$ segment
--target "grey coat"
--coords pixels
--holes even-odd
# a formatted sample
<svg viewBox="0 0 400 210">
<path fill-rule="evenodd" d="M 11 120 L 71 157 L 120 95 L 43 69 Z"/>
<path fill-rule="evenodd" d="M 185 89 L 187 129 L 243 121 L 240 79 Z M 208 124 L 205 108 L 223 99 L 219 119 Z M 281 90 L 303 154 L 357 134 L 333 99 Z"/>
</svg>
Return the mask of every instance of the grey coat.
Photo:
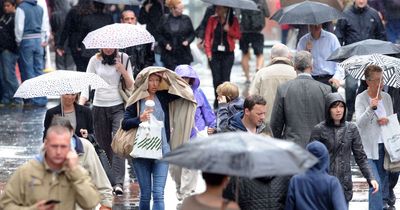
<svg viewBox="0 0 400 210">
<path fill-rule="evenodd" d="M 278 87 L 271 117 L 270 126 L 272 133 L 274 137 L 293 141 L 305 148 L 305 147 L 309 140 L 311 132 L 314 126 L 325 119 L 325 96 L 331 92 L 331 88 L 328 86 L 315 80 L 310 76 L 302 74 L 295 79 L 282 84 Z"/>
<path fill-rule="evenodd" d="M 368 159 L 379 160 L 378 147 L 378 141 L 381 134 L 381 128 L 377 122 L 378 118 L 374 111 L 370 107 L 370 98 L 366 90 L 361 93 L 356 97 L 355 106 L 356 122 L 360 132 L 361 138 L 364 148 L 366 154 Z M 393 104 L 390 95 L 384 92 L 381 92 L 383 103 L 387 116 L 393 115 Z"/>
</svg>

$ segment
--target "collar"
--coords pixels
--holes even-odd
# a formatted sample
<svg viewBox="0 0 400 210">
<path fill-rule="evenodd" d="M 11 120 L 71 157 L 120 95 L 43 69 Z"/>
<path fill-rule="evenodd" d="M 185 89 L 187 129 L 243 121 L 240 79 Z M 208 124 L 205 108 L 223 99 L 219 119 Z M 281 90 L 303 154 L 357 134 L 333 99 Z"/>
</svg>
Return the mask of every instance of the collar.
<svg viewBox="0 0 400 210">
<path fill-rule="evenodd" d="M 292 66 L 293 66 L 293 65 L 292 61 L 288 58 L 284 57 L 276 57 L 272 59 L 269 65 L 280 64 L 286 64 Z"/>
<path fill-rule="evenodd" d="M 318 40 L 327 36 L 328 32 L 323 29 L 321 29 L 321 34 L 319 38 L 317 39 L 313 38 L 313 37 L 309 31 L 308 33 L 311 40 Z"/>
<path fill-rule="evenodd" d="M 298 77 L 301 76 L 306 76 L 312 78 L 312 75 L 310 73 L 306 73 L 302 72 L 304 73 L 300 73 L 299 72 Z"/>
</svg>

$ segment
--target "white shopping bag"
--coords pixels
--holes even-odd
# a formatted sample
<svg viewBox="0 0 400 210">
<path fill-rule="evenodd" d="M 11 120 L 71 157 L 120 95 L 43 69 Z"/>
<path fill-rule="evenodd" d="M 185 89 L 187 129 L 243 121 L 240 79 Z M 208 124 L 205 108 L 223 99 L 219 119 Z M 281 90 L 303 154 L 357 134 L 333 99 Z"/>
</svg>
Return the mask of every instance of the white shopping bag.
<svg viewBox="0 0 400 210">
<path fill-rule="evenodd" d="M 164 126 L 163 122 L 157 120 L 151 113 L 150 120 L 140 123 L 136 136 L 135 141 L 132 152 L 130 154 L 131 157 L 137 158 L 162 159 L 162 130 Z"/>
<path fill-rule="evenodd" d="M 393 114 L 388 117 L 389 121 L 387 125 L 383 126 L 381 126 L 382 132 L 382 136 L 385 147 L 390 157 L 390 161 L 392 162 L 396 162 L 400 161 L 400 125 L 396 114 Z"/>
</svg>

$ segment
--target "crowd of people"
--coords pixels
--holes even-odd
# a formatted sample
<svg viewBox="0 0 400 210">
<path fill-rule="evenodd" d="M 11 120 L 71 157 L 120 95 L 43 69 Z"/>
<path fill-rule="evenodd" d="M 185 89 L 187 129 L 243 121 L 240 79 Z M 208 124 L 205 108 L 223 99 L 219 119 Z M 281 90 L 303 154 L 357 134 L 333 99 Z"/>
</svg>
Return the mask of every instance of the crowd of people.
<svg viewBox="0 0 400 210">
<path fill-rule="evenodd" d="M 261 11 L 240 11 L 229 7 L 214 5 L 208 7 L 199 26 L 195 30 L 190 16 L 183 14 L 184 4 L 179 0 L 145 0 L 141 5 L 120 7 L 107 5 L 98 0 L 79 0 L 76 5 L 66 0 L 48 0 L 49 12 L 45 0 L 0 0 L 4 9 L 0 16 L 0 97 L 2 105 L 47 106 L 47 97 L 24 99 L 12 98 L 19 84 L 15 71 L 18 63 L 22 81 L 41 75 L 44 67 L 44 50 L 51 36 L 55 45 L 57 69 L 68 69 L 97 74 L 110 85 L 106 88 L 61 95 L 61 104 L 46 111 L 44 123 L 43 147 L 36 157 L 19 168 L 8 181 L 0 200 L 0 207 L 6 210 L 24 207 L 35 209 L 90 209 L 100 205 L 101 210 L 112 209 L 113 196 L 124 196 L 124 180 L 126 172 L 138 182 L 140 190 L 139 210 L 161 210 L 169 208 L 164 205 L 164 191 L 169 171 L 176 185 L 176 194 L 181 210 L 206 209 L 342 209 L 348 209 L 353 193 L 351 162 L 352 155 L 369 185 L 369 210 L 394 209 L 396 198 L 393 191 L 400 173 L 383 167 L 386 153 L 381 128 L 389 123 L 388 116 L 398 112 L 399 92 L 383 84 L 383 71 L 380 66 L 369 65 L 364 72 L 365 80 L 359 83 L 335 62 L 325 60 L 339 47 L 367 39 L 380 39 L 395 42 L 400 40 L 400 18 L 393 13 L 393 7 L 400 9 L 400 2 L 396 0 L 382 4 L 371 1 L 378 11 L 368 5 L 368 0 L 354 0 L 344 11 L 345 18 L 338 21 L 332 31 L 324 30 L 322 24 L 308 26 L 309 32 L 300 37 L 295 54 L 283 43 L 272 46 L 268 65 L 264 66 L 264 37 L 262 33 L 268 13 L 264 0 L 255 0 Z M 154 120 L 161 122 L 160 151 L 162 157 L 179 146 L 198 137 L 225 132 L 250 132 L 295 142 L 315 156 L 319 162 L 304 173 L 291 176 L 262 177 L 253 179 L 202 172 L 207 187 L 204 193 L 195 196 L 198 177 L 198 171 L 171 165 L 158 159 L 137 156 L 127 157 L 116 153 L 111 146 L 118 130 L 139 132 L 145 122 L 150 123 Z M 89 32 L 116 22 L 138 25 L 143 24 L 154 37 L 156 42 L 122 49 L 104 48 L 96 50 L 86 49 L 82 41 Z M 190 45 L 196 38 L 198 48 L 203 49 L 211 70 L 215 99 L 212 105 L 201 87 L 201 82 L 195 68 L 190 65 L 193 61 Z M 236 42 L 243 53 L 242 66 L 249 89 L 249 95 L 241 98 L 238 86 L 230 81 Z M 256 72 L 252 79 L 249 73 L 250 47 L 256 56 Z M 336 92 L 345 79 L 346 99 Z M 121 94 L 121 86 L 130 92 L 130 98 L 124 98 Z M 104 162 L 98 156 L 100 150 L 104 151 L 108 160 Z M 130 164 L 129 171 L 125 172 L 126 161 Z"/>
</svg>

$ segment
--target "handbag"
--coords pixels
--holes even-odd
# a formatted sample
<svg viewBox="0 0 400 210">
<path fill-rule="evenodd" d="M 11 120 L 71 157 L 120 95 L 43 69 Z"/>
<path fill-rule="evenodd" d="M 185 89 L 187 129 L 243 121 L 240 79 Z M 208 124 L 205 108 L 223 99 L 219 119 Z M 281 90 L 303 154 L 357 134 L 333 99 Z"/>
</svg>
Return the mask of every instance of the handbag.
<svg viewBox="0 0 400 210">
<path fill-rule="evenodd" d="M 130 154 L 131 157 L 135 158 L 162 159 L 162 129 L 164 126 L 162 121 L 158 121 L 151 113 L 150 120 L 140 123 L 136 134 L 135 141 L 132 152 Z"/>
<path fill-rule="evenodd" d="M 126 131 L 127 130 L 122 129 L 122 128 L 121 124 L 120 126 L 113 138 L 111 145 L 113 152 L 122 157 L 130 158 L 130 154 L 133 149 L 133 144 L 135 143 L 135 139 L 138 128 L 132 128 Z M 137 106 L 137 113 L 139 113 L 139 103 Z"/>
<path fill-rule="evenodd" d="M 127 88 L 125 81 L 122 75 L 121 74 L 120 81 L 118 87 L 119 94 L 120 94 L 124 102 L 125 105 L 132 94 L 133 90 L 133 86 L 132 88 Z M 129 59 L 128 59 L 125 66 L 125 69 L 127 69 L 129 64 Z M 121 56 L 121 63 L 123 63 L 123 56 Z"/>
</svg>

